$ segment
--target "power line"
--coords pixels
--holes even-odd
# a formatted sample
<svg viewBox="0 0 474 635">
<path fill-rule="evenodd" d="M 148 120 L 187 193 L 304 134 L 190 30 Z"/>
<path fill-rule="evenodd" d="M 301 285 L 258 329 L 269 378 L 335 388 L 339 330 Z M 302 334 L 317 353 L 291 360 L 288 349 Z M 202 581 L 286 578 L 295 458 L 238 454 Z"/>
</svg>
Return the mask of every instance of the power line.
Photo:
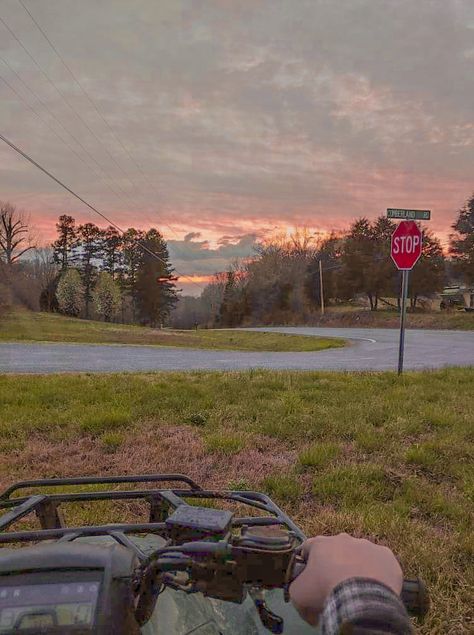
<svg viewBox="0 0 474 635">
<path fill-rule="evenodd" d="M 93 155 L 87 149 L 81 141 L 70 132 L 69 132 L 58 118 L 56 118 L 59 124 L 74 140 L 103 173 L 105 176 L 113 181 L 113 177 L 112 179 Z M 5 64 L 18 78 L 22 83 L 36 98 L 52 117 L 54 117 L 48 107 L 38 95 L 32 90 L 15 70 L 4 60 L 3 60 Z M 40 70 L 47 78 L 56 90 L 59 92 L 55 85 L 49 79 L 33 57 L 23 45 L 3 19 L 0 16 L 0 20 L 27 53 L 32 60 L 33 60 Z M 118 189 L 122 192 L 122 194 L 127 196 L 127 193 L 117 184 Z M 73 112 L 75 112 L 73 108 Z"/>
<path fill-rule="evenodd" d="M 59 51 L 52 41 L 22 0 L 18 0 L 18 1 L 29 16 L 44 38 L 52 49 L 75 82 L 101 119 L 105 124 L 113 137 L 120 145 L 129 158 L 140 172 L 145 175 L 140 165 L 135 160 L 121 140 L 115 133 L 107 120 L 101 112 L 83 85 L 76 76 Z"/>
<path fill-rule="evenodd" d="M 22 0 L 17 0 L 28 15 L 68 72 L 84 94 L 115 139 L 117 140 L 127 155 L 137 168 L 147 182 L 158 195 L 160 194 L 141 167 L 134 159 L 121 140 L 115 134 L 113 130 L 92 99 L 83 86 L 76 77 L 56 47 Z M 51 85 L 70 109 L 83 124 L 95 139 L 99 145 L 102 145 L 110 158 L 126 177 L 134 189 L 143 195 L 136 185 L 109 151 L 101 142 L 93 130 L 79 113 L 75 109 L 34 57 L 29 50 L 1 16 L 0 21 L 29 57 L 34 63 L 41 73 Z M 83 149 L 105 174 L 107 174 L 105 170 L 77 139 L 62 126 Z M 174 230 L 168 225 L 164 223 L 177 238 L 179 238 Z M 127 196 L 129 195 L 118 184 L 118 187 L 123 194 Z M 9 67 L 30 90 L 17 73 Z M 199 284 L 192 280 L 193 283 L 202 288 Z M 180 249 L 176 249 L 179 257 Z"/>
<path fill-rule="evenodd" d="M 97 142 L 99 146 L 103 148 L 110 158 L 119 168 L 124 174 L 134 189 L 139 189 L 131 180 L 123 169 L 100 140 L 92 129 L 79 113 L 75 109 L 54 82 L 44 70 L 36 59 L 2 17 L 0 17 L 0 21 L 25 52 L 56 92 L 58 93 L 62 100 L 67 106 L 82 123 Z M 128 196 L 127 192 L 117 185 L 124 195 Z M 107 172 L 98 164 L 105 173 Z"/>
<path fill-rule="evenodd" d="M 66 104 L 73 112 L 86 126 L 99 144 L 101 143 L 94 132 L 71 105 L 54 83 L 41 67 L 31 53 L 25 46 L 5 21 L 0 16 L 0 21 L 22 48 L 59 95 Z M 108 178 L 113 180 L 103 167 L 91 153 L 87 149 L 77 137 L 67 130 L 60 120 L 58 120 L 59 126 L 73 139 L 104 174 Z M 34 96 L 48 112 L 50 116 L 54 117 L 47 105 L 26 83 L 16 71 L 2 57 L 2 61 L 19 80 Z M 95 105 L 91 99 L 75 77 L 72 72 L 62 59 L 57 50 L 52 44 L 26 7 L 22 4 L 23 7 L 31 17 L 42 33 L 73 77 L 98 112 L 99 112 Z M 110 190 L 119 198 L 124 201 L 126 200 L 122 196 L 126 196 L 132 205 L 136 207 L 136 202 L 131 198 L 129 194 L 118 185 L 117 186 L 121 193 L 120 195 L 110 184 L 105 181 Z M 132 181 L 128 179 L 132 186 L 139 192 L 142 197 L 144 202 L 147 203 L 141 192 Z M 123 171 L 121 167 L 106 148 L 107 152 L 116 165 Z M 98 175 L 96 171 L 90 168 L 97 177 L 101 179 L 104 177 Z M 168 227 L 179 240 L 179 238 L 172 228 Z M 178 256 L 182 255 L 182 252 L 177 248 Z M 108 126 L 108 122 L 99 114 L 104 121 Z M 10 85 L 9 87 L 18 95 L 18 94 Z M 149 219 L 152 226 L 154 223 Z"/>
<path fill-rule="evenodd" d="M 23 0 L 17 0 L 23 8 L 39 31 L 56 55 L 62 64 L 94 109 L 97 114 L 104 123 L 115 141 L 119 144 L 130 160 L 139 171 L 143 178 L 157 196 L 162 195 L 155 187 L 154 183 L 149 179 L 146 173 L 132 155 L 122 141 L 120 137 L 116 135 L 113 129 L 105 117 L 101 112 L 94 101 L 75 74 L 51 39 L 25 4 Z M 165 223 L 160 223 L 171 231 L 179 241 L 179 237 L 172 227 Z M 149 218 L 152 225 L 151 219 Z"/>
<path fill-rule="evenodd" d="M 90 165 L 84 159 L 50 124 L 33 106 L 29 104 L 10 82 L 0 74 L 0 79 L 15 95 L 21 103 L 22 103 L 37 116 L 42 123 L 47 126 L 56 137 L 99 179 L 104 178 Z M 30 88 L 14 68 L 9 63 L 9 62 L 0 55 L 0 60 L 21 83 L 45 109 L 51 117 L 57 121 L 66 134 L 70 136 L 98 166 L 101 170 L 102 168 L 78 139 L 70 132 L 65 127 L 59 119 L 55 118 L 48 106 L 34 90 Z M 126 202 L 123 196 L 118 192 L 106 181 L 104 181 L 106 185 L 110 190 L 118 199 Z M 190 281 L 201 289 L 204 288 L 188 276 L 187 276 Z"/>
<path fill-rule="evenodd" d="M 24 99 L 21 95 L 1 74 L 0 78 L 25 106 L 31 110 L 53 133 L 58 138 L 75 154 L 87 168 L 91 170 L 96 177 L 104 181 L 105 184 L 118 199 L 129 205 L 123 194 L 116 191 L 104 178 L 104 174 L 107 179 L 107 174 L 95 158 L 74 134 L 67 130 L 63 123 L 53 114 L 47 104 L 41 98 L 23 79 L 15 69 L 11 66 L 7 60 L 0 56 L 0 60 L 18 80 L 24 87 L 43 107 L 54 120 L 56 121 L 63 131 L 73 139 L 85 153 L 98 167 L 103 172 L 103 176 L 95 169 L 85 161 L 67 141 L 59 135 L 57 131 Z"/>
<path fill-rule="evenodd" d="M 104 219 L 113 227 L 123 234 L 126 232 L 113 221 L 94 206 L 88 202 L 45 168 L 3 135 L 0 132 L 0 139 L 29 162 L 36 167 L 63 188 L 94 212 Z M 144 244 L 140 240 L 136 240 L 136 244 L 140 246 L 143 250 L 156 259 L 166 265 L 168 264 L 165 260 L 152 251 Z M 185 275 L 176 270 L 176 272 L 180 277 L 187 278 L 191 283 L 195 284 L 202 289 L 203 287 L 197 283 L 189 276 Z"/>
<path fill-rule="evenodd" d="M 19 92 L 0 74 L 0 78 L 9 89 L 14 93 L 21 103 L 22 103 L 36 115 L 51 131 L 59 140 L 67 146 L 70 150 L 86 167 L 92 171 L 95 176 L 102 180 L 104 177 L 85 161 L 85 160 L 74 148 L 70 143 L 65 139 L 51 126 L 47 120 L 43 118 L 39 112 L 25 100 Z M 0 60 L 20 81 L 33 95 L 37 100 L 47 111 L 52 118 L 53 115 L 45 103 L 37 96 L 35 92 L 31 90 L 18 74 L 2 56 L 0 56 Z M 115 194 L 119 200 L 124 200 L 122 196 L 108 183 L 104 181 L 106 186 Z M 64 131 L 68 134 L 83 148 L 82 144 L 70 133 L 67 130 L 58 119 L 58 122 Z"/>
</svg>

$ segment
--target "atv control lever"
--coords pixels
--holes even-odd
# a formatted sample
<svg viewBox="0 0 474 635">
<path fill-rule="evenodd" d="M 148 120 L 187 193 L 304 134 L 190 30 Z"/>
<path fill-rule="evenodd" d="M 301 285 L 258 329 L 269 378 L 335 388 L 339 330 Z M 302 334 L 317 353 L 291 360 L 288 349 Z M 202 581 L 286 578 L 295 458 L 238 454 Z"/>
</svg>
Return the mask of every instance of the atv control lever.
<svg viewBox="0 0 474 635">
<path fill-rule="evenodd" d="M 253 589 L 249 590 L 249 594 L 253 601 L 259 615 L 259 617 L 264 627 L 272 633 L 276 635 L 282 635 L 284 628 L 284 620 L 269 609 L 265 601 L 262 591 Z"/>
</svg>

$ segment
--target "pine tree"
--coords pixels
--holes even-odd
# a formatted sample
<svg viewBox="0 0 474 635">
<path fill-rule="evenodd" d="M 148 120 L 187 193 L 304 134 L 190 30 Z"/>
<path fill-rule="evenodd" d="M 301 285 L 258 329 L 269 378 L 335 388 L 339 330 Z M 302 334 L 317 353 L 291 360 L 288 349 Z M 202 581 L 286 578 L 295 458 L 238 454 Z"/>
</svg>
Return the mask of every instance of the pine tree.
<svg viewBox="0 0 474 635">
<path fill-rule="evenodd" d="M 97 276 L 97 266 L 102 255 L 102 242 L 103 232 L 94 223 L 87 223 L 78 227 L 77 234 L 79 245 L 77 260 L 77 266 L 81 274 L 82 281 L 84 286 L 84 295 L 85 319 L 89 319 L 89 311 L 92 300 L 92 292 Z"/>
<path fill-rule="evenodd" d="M 464 207 L 459 210 L 457 219 L 452 226 L 454 232 L 450 238 L 450 252 L 453 257 L 456 272 L 469 284 L 474 284 L 474 193 L 469 199 Z"/>
<path fill-rule="evenodd" d="M 122 299 L 126 296 L 130 299 L 132 311 L 132 321 L 135 322 L 137 307 L 137 277 L 142 255 L 142 249 L 138 243 L 145 239 L 145 232 L 129 227 L 122 236 L 122 254 L 123 262 L 122 269 L 118 276 L 118 281 L 122 291 Z"/>
<path fill-rule="evenodd" d="M 172 280 L 173 270 L 169 261 L 169 256 L 166 243 L 161 234 L 155 229 L 151 229 L 146 234 L 142 242 L 156 257 L 144 250 L 140 249 L 140 257 L 136 280 L 136 302 L 141 322 L 155 327 L 162 324 L 168 317 L 177 300 L 176 288 Z"/>
<path fill-rule="evenodd" d="M 123 239 L 119 232 L 114 227 L 110 226 L 103 232 L 102 241 L 102 248 L 103 270 L 110 274 L 113 279 L 120 276 L 122 272 L 123 262 L 123 255 L 122 251 Z"/>
<path fill-rule="evenodd" d="M 75 224 L 75 219 L 68 215 L 61 215 L 56 226 L 58 234 L 57 240 L 52 243 L 54 262 L 60 265 L 61 270 L 65 271 L 74 260 L 74 251 L 78 244 L 77 230 Z"/>
</svg>

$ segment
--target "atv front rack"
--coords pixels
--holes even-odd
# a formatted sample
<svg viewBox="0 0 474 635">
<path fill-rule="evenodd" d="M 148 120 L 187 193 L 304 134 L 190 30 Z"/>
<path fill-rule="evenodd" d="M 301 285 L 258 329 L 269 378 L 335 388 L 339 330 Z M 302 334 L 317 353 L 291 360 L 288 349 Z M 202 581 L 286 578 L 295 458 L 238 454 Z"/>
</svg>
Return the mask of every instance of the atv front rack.
<svg viewBox="0 0 474 635">
<path fill-rule="evenodd" d="M 231 490 L 227 491 L 205 490 L 188 477 L 180 474 L 148 474 L 146 475 L 47 479 L 22 481 L 11 486 L 0 494 L 0 511 L 6 510 L 0 518 L 0 544 L 32 542 L 47 540 L 73 541 L 77 538 L 108 535 L 124 546 L 132 548 L 143 562 L 147 557 L 139 547 L 129 538 L 129 534 L 157 534 L 165 539 L 169 538 L 166 520 L 177 508 L 195 501 L 197 505 L 206 500 L 219 500 L 247 506 L 261 511 L 262 515 L 236 517 L 232 518 L 232 528 L 273 526 L 288 530 L 301 542 L 305 539 L 304 534 L 282 510 L 266 495 L 252 491 Z M 71 503 L 125 500 L 145 501 L 148 505 L 148 522 L 77 526 L 67 526 L 60 506 Z M 145 488 L 119 489 L 104 489 L 92 491 L 53 492 L 59 488 L 93 486 L 108 486 L 120 484 L 149 486 Z M 29 516 L 35 514 L 41 526 L 40 530 L 8 531 L 14 523 Z M 37 490 L 36 492 L 21 496 L 22 490 Z M 169 486 L 162 489 L 156 489 L 158 483 Z M 182 488 L 169 488 L 173 484 L 179 484 Z"/>
<path fill-rule="evenodd" d="M 266 607 L 260 590 L 276 588 L 287 590 L 292 581 L 306 565 L 299 555 L 299 547 L 306 537 L 290 518 L 265 494 L 241 490 L 220 491 L 203 489 L 190 478 L 177 474 L 152 474 L 132 476 L 86 477 L 22 481 L 6 489 L 0 496 L 0 546 L 15 543 L 33 543 L 50 540 L 65 544 L 86 537 L 109 537 L 134 552 L 140 563 L 136 583 L 141 595 L 140 624 L 147 620 L 156 600 L 158 589 L 166 586 L 189 593 L 201 592 L 216 599 L 241 603 L 247 590 L 252 597 L 263 624 L 274 633 L 282 633 L 283 621 Z M 68 526 L 62 508 L 71 503 L 92 503 L 101 501 L 139 501 L 147 505 L 148 522 Z M 418 580 L 405 580 L 401 596 L 408 610 L 418 616 L 424 615 L 429 607 L 425 586 Z M 12 530 L 12 525 L 27 519 L 31 515 L 36 517 L 42 529 Z M 146 542 L 139 539 L 140 534 L 156 535 L 162 542 L 146 553 Z M 242 507 L 246 507 L 258 515 L 237 516 Z M 130 489 L 109 489 L 105 486 L 131 485 Z M 76 491 L 62 492 L 57 490 L 76 486 Z M 95 487 L 94 491 L 83 491 L 88 486 Z M 228 508 L 232 503 L 234 507 L 232 514 Z M 221 505 L 208 504 L 219 500 Z M 158 484 L 167 486 L 157 489 Z"/>
</svg>

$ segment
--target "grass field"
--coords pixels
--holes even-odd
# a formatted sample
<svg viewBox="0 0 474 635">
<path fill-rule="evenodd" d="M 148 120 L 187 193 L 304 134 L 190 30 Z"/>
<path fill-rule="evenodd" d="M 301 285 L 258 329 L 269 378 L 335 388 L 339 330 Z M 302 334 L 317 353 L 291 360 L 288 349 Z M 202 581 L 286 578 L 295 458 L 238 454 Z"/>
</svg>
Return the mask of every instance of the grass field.
<svg viewBox="0 0 474 635">
<path fill-rule="evenodd" d="M 149 345 L 231 350 L 288 352 L 292 351 L 309 352 L 344 346 L 345 342 L 341 339 L 312 337 L 274 333 L 200 329 L 196 331 L 162 330 L 136 326 L 108 323 L 70 318 L 50 313 L 36 313 L 18 309 L 0 320 L 0 341 L 34 341 Z"/>
<path fill-rule="evenodd" d="M 22 478 L 121 473 L 185 472 L 204 485 L 216 487 L 258 488 L 269 493 L 287 510 L 308 534 L 348 532 L 387 544 L 399 555 L 406 575 L 424 577 L 431 590 L 433 606 L 429 619 L 417 632 L 425 635 L 469 633 L 474 632 L 474 547 L 473 530 L 474 508 L 474 371 L 457 369 L 405 375 L 401 380 L 393 374 L 277 373 L 254 371 L 245 373 L 137 374 L 0 377 L 0 479 L 2 487 Z M 83 510 L 76 521 L 98 521 L 97 517 Z"/>
<path fill-rule="evenodd" d="M 311 323 L 315 325 L 338 327 L 394 328 L 399 327 L 399 313 L 394 310 L 378 310 L 373 312 L 369 310 L 363 310 L 355 307 L 329 307 L 323 317 L 317 315 Z M 430 312 L 407 312 L 407 328 L 436 329 L 474 330 L 474 312 L 456 311 L 451 312 L 443 311 L 434 311 Z"/>
</svg>

